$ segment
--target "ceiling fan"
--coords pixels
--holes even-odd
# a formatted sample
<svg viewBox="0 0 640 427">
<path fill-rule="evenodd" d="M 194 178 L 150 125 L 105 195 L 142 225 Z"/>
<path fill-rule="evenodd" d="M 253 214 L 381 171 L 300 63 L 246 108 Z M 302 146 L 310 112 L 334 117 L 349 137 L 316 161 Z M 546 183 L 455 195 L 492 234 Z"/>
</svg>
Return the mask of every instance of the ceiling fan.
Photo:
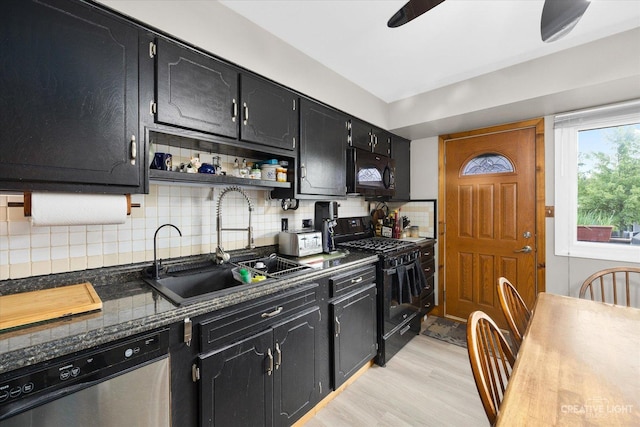
<svg viewBox="0 0 640 427">
<path fill-rule="evenodd" d="M 590 0 L 545 0 L 542 13 L 541 22 L 541 37 L 544 42 L 552 42 L 562 37 L 570 32 L 578 22 L 590 4 Z M 405 24 L 435 7 L 445 0 L 410 0 L 390 18 L 387 24 L 389 28 L 395 28 Z"/>
</svg>

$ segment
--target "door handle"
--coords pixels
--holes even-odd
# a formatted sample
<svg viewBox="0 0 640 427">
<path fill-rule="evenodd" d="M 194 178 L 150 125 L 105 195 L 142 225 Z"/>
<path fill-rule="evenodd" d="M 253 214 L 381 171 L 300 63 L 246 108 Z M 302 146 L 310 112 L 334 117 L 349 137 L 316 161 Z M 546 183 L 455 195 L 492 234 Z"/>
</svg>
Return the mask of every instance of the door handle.
<svg viewBox="0 0 640 427">
<path fill-rule="evenodd" d="M 531 246 L 527 245 L 522 248 L 518 250 L 515 250 L 514 253 L 528 253 L 532 252 L 532 250 Z"/>
<path fill-rule="evenodd" d="M 272 353 L 271 348 L 268 348 L 267 353 L 268 362 L 267 369 L 267 375 L 271 375 L 273 371 L 274 365 L 274 361 Z"/>
<path fill-rule="evenodd" d="M 282 361 L 282 355 L 279 343 L 276 343 L 275 346 L 275 357 L 276 355 L 275 364 L 275 370 L 278 370 L 281 365 Z"/>
</svg>

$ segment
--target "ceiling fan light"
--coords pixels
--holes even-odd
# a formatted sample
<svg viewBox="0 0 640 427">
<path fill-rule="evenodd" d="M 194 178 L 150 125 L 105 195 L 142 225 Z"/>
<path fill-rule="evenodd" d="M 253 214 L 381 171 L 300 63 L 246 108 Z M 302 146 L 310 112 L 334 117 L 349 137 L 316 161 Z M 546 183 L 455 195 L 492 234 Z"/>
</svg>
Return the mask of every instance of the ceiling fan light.
<svg viewBox="0 0 640 427">
<path fill-rule="evenodd" d="M 577 24 L 590 4 L 589 0 L 546 0 L 543 8 L 541 20 L 541 37 L 544 42 L 552 42 L 563 37 L 571 31 Z"/>
</svg>

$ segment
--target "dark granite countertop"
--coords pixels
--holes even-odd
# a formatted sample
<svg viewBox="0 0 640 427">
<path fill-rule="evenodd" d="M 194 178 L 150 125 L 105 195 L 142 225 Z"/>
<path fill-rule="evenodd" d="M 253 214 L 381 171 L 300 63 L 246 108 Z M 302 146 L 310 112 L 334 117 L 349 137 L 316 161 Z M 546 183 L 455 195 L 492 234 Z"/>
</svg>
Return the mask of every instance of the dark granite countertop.
<svg viewBox="0 0 640 427">
<path fill-rule="evenodd" d="M 8 330 L 0 332 L 0 374 L 20 368 L 86 349 L 177 322 L 182 322 L 184 318 L 206 314 L 239 303 L 279 292 L 316 278 L 377 261 L 377 255 L 352 252 L 343 257 L 313 264 L 314 268 L 279 280 L 271 280 L 266 283 L 238 286 L 236 291 L 213 297 L 209 300 L 179 307 L 169 301 L 142 280 L 142 270 L 151 264 L 147 263 L 19 279 L 0 281 L 0 295 L 4 295 L 74 284 L 87 281 L 91 283 L 103 302 L 102 310 Z M 189 257 L 189 263 L 194 258 L 204 258 L 204 256 Z M 186 258 L 172 262 L 186 262 Z"/>
</svg>

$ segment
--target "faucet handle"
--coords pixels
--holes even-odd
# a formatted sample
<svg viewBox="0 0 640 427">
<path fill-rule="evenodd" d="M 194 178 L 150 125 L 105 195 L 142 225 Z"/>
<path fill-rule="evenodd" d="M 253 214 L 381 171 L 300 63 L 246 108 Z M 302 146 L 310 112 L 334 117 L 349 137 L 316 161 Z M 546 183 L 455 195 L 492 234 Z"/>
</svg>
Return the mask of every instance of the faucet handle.
<svg viewBox="0 0 640 427">
<path fill-rule="evenodd" d="M 216 250 L 216 258 L 218 263 L 221 264 L 230 260 L 230 255 L 224 251 L 224 249 L 220 246 L 218 246 Z"/>
</svg>

